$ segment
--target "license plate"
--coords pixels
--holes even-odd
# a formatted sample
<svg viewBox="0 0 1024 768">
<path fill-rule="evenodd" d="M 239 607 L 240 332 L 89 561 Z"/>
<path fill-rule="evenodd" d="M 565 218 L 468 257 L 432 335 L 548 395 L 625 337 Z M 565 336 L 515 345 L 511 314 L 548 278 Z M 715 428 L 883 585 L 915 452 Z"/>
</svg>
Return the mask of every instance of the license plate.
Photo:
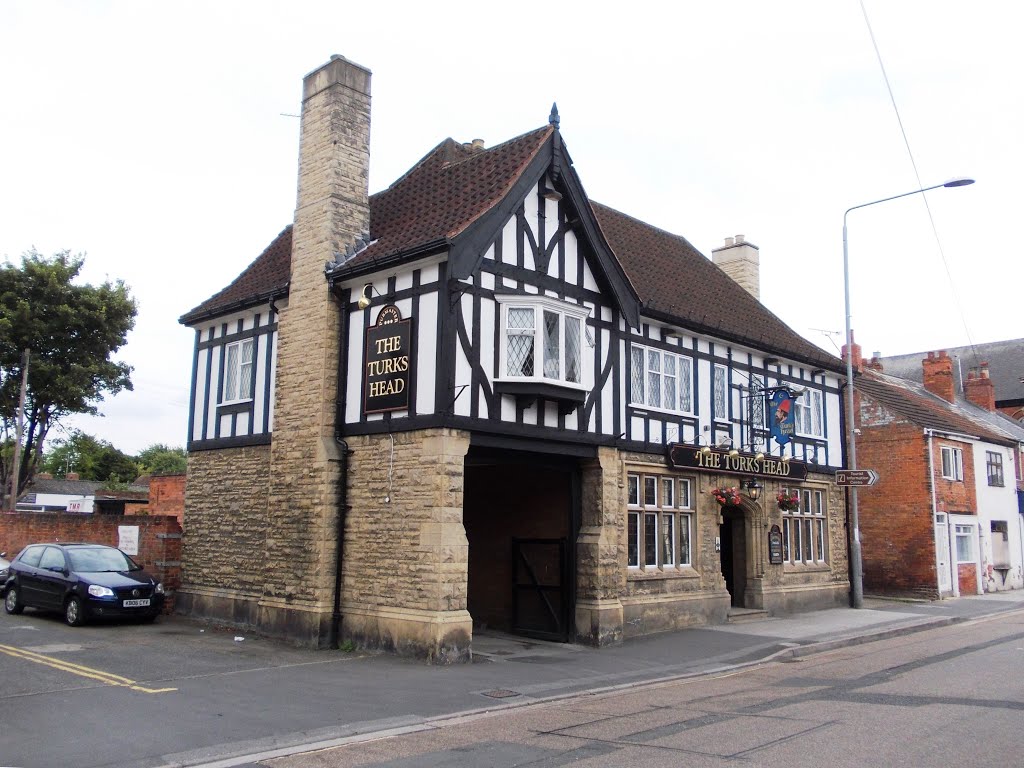
<svg viewBox="0 0 1024 768">
<path fill-rule="evenodd" d="M 150 605 L 151 601 L 147 598 L 148 599 L 132 599 L 124 600 L 122 605 L 126 608 L 137 607 L 146 607 Z"/>
</svg>

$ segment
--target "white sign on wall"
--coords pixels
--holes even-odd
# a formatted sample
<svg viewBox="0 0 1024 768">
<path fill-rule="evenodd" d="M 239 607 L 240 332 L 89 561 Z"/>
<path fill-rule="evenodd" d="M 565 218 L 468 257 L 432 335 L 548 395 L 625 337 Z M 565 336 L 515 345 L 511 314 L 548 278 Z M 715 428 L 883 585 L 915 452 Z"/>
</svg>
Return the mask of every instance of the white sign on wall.
<svg viewBox="0 0 1024 768">
<path fill-rule="evenodd" d="M 83 511 L 83 500 L 73 500 L 68 502 L 67 507 L 67 512 L 79 513 Z"/>
<path fill-rule="evenodd" d="M 118 526 L 119 539 L 118 548 L 127 554 L 132 555 L 138 555 L 139 533 L 139 526 Z"/>
</svg>

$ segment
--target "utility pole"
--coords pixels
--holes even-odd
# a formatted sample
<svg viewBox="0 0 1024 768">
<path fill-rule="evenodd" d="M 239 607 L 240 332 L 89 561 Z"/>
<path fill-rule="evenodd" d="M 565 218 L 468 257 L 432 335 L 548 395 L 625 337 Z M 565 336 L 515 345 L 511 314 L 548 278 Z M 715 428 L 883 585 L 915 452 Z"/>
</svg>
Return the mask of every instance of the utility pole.
<svg viewBox="0 0 1024 768">
<path fill-rule="evenodd" d="M 16 433 L 13 451 L 12 472 L 10 485 L 9 508 L 12 512 L 16 508 L 20 465 L 21 444 L 24 426 L 24 417 L 27 389 L 28 370 L 30 353 L 26 347 L 22 355 L 22 372 L 18 411 L 16 421 Z"/>
</svg>

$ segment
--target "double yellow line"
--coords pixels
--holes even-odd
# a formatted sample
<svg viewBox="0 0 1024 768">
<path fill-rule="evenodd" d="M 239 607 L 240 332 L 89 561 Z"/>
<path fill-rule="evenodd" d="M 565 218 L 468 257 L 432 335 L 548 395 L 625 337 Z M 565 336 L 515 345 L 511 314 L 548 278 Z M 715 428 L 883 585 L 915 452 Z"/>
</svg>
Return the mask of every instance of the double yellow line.
<svg viewBox="0 0 1024 768">
<path fill-rule="evenodd" d="M 121 676 L 79 665 L 22 649 L 0 644 L 0 652 L 12 657 L 47 666 L 82 677 L 92 679 L 108 685 L 127 688 L 134 691 L 152 694 L 177 691 L 177 688 L 149 688 L 139 685 L 133 680 Z"/>
</svg>

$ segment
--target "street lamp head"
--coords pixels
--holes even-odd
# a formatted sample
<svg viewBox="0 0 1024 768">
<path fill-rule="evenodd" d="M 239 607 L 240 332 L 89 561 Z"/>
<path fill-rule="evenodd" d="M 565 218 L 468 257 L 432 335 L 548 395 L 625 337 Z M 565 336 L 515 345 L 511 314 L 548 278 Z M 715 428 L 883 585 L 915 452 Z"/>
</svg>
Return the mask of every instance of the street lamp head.
<svg viewBox="0 0 1024 768">
<path fill-rule="evenodd" d="M 971 178 L 962 177 L 958 177 L 946 181 L 942 186 L 948 188 L 966 186 L 975 183 L 975 180 Z"/>
</svg>

